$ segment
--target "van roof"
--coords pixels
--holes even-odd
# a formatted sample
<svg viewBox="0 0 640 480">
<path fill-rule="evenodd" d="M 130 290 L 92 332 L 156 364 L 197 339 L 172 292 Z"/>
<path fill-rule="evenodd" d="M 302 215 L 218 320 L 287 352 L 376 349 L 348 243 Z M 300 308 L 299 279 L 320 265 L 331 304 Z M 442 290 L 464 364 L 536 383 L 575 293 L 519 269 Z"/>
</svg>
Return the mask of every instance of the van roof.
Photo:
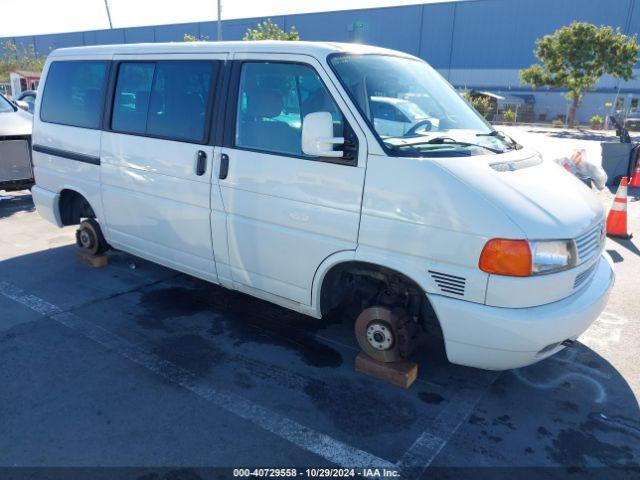
<svg viewBox="0 0 640 480">
<path fill-rule="evenodd" d="M 318 57 L 323 57 L 331 53 L 343 53 L 368 54 L 372 53 L 387 54 L 410 57 L 412 56 L 405 53 L 373 46 L 353 43 L 316 42 L 296 41 L 233 41 L 225 42 L 197 41 L 190 42 L 146 43 L 86 46 L 56 49 L 48 56 L 52 57 L 83 56 L 113 54 L 152 54 L 175 53 L 214 53 L 229 52 L 236 53 L 240 52 L 261 53 L 282 53 L 305 54 Z"/>
</svg>

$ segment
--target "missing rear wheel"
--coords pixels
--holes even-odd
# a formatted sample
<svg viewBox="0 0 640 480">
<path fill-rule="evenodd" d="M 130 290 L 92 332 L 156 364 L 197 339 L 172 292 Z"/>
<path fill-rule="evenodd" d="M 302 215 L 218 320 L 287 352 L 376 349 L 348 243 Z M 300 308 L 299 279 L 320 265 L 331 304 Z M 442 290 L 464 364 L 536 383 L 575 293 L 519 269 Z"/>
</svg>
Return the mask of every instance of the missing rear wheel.
<svg viewBox="0 0 640 480">
<path fill-rule="evenodd" d="M 82 221 L 76 233 L 76 241 L 79 247 L 80 247 L 87 252 L 93 255 L 98 255 L 108 250 L 108 245 L 101 231 L 99 224 L 94 219 L 90 218 Z"/>
</svg>

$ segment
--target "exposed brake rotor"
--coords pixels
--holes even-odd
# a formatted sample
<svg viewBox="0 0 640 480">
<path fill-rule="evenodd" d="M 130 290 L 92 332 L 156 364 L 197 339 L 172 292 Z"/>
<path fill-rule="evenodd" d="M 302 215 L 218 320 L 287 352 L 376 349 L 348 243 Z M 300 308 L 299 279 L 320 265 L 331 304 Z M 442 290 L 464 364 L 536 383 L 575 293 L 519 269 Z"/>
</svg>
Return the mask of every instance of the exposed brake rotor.
<svg viewBox="0 0 640 480">
<path fill-rule="evenodd" d="M 399 308 L 392 309 L 381 306 L 373 306 L 362 311 L 355 322 L 355 334 L 358 342 L 363 351 L 373 358 L 383 362 L 392 362 L 406 359 L 411 353 L 414 347 L 414 339 L 416 335 L 416 325 L 403 309 Z"/>
</svg>

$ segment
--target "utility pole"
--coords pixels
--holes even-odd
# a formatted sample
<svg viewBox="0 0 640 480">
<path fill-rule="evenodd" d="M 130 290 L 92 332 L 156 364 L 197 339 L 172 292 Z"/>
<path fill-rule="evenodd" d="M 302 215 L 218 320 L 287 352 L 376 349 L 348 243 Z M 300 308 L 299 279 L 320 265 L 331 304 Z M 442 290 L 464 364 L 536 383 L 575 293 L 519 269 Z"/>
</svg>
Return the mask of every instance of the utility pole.
<svg viewBox="0 0 640 480">
<path fill-rule="evenodd" d="M 112 29 L 113 29 L 113 27 L 110 12 L 108 2 L 108 0 L 104 0 L 105 6 L 109 24 L 109 28 Z"/>
<path fill-rule="evenodd" d="M 222 34 L 221 13 L 221 0 L 217 0 L 217 41 L 221 41 L 222 39 Z M 105 0 L 106 3 L 107 0 Z"/>
</svg>

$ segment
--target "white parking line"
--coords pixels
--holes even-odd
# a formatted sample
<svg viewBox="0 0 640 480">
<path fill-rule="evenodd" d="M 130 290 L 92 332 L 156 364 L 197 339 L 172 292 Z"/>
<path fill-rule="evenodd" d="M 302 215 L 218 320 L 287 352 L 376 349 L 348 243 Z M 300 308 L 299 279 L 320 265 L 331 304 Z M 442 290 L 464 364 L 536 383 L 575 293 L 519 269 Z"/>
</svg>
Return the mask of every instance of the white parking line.
<svg viewBox="0 0 640 480">
<path fill-rule="evenodd" d="M 454 396 L 450 402 L 439 414 L 429 427 L 429 431 L 425 430 L 404 454 L 397 463 L 398 468 L 412 473 L 411 478 L 419 478 L 429 466 L 468 417 L 482 397 L 489 386 L 500 376 L 501 372 L 492 372 L 487 378 L 485 384 L 474 388 L 463 388 Z"/>
<path fill-rule="evenodd" d="M 0 294 L 26 306 L 32 310 L 54 320 L 109 349 L 218 406 L 305 450 L 315 454 L 335 464 L 346 467 L 372 467 L 398 469 L 415 478 L 420 477 L 467 418 L 486 390 L 499 376 L 499 371 L 487 377 L 486 383 L 477 387 L 461 389 L 428 427 L 396 463 L 381 458 L 346 444 L 227 391 L 217 390 L 200 380 L 190 372 L 141 348 L 101 327 L 70 312 L 64 311 L 58 307 L 7 282 L 0 282 Z"/>
<path fill-rule="evenodd" d="M 6 282 L 0 282 L 0 293 L 6 297 L 24 305 L 40 314 L 50 318 L 172 382 L 225 410 L 238 416 L 287 441 L 332 463 L 346 467 L 365 467 L 396 468 L 396 464 L 346 444 L 327 435 L 323 434 L 252 402 L 228 392 L 215 389 L 196 378 L 192 373 L 145 350 L 97 325 L 83 319 L 72 313 L 63 311 L 54 305 Z"/>
</svg>

